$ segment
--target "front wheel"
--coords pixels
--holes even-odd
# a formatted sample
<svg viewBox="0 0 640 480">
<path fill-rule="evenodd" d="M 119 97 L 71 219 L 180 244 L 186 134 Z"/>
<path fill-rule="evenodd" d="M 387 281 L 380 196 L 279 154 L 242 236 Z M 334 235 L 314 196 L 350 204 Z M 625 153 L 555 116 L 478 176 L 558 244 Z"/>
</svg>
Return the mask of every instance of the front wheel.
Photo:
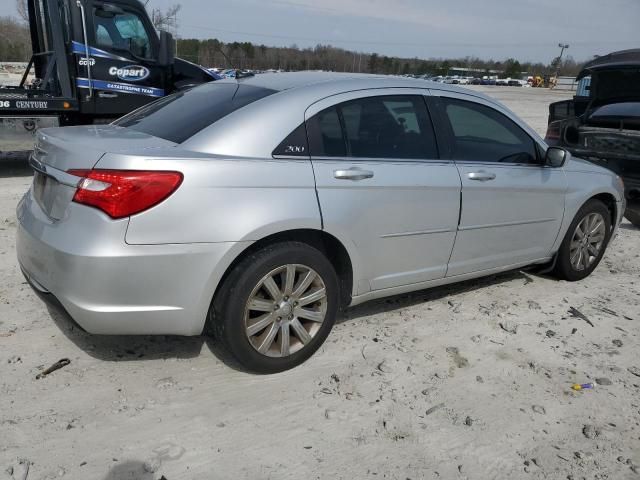
<svg viewBox="0 0 640 480">
<path fill-rule="evenodd" d="M 569 281 L 575 281 L 583 279 L 592 273 L 602 259 L 611 234 L 611 226 L 610 213 L 606 206 L 600 200 L 592 199 L 582 206 L 576 215 L 567 232 L 559 250 L 554 272 L 558 277 Z"/>
<path fill-rule="evenodd" d="M 209 321 L 217 338 L 221 340 L 231 354 L 245 369 L 258 373 L 275 373 L 292 368 L 304 362 L 322 345 L 334 324 L 338 308 L 339 290 L 337 276 L 333 267 L 326 257 L 314 247 L 298 242 L 284 242 L 268 246 L 248 255 L 234 267 L 217 293 L 212 306 Z"/>
</svg>

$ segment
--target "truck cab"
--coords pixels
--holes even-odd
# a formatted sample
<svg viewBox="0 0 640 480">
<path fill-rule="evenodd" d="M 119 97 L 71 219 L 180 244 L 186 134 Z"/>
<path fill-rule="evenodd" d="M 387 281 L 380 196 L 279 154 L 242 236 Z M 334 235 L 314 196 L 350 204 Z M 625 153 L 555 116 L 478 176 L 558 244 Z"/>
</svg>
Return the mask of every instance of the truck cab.
<svg viewBox="0 0 640 480">
<path fill-rule="evenodd" d="M 45 127 L 108 122 L 156 99 L 178 90 L 218 79 L 217 75 L 193 63 L 174 57 L 174 42 L 170 33 L 156 31 L 143 5 L 137 0 L 28 0 L 28 6 L 33 55 L 20 85 L 0 89 L 0 150 L 30 149 L 33 144 L 33 135 L 38 128 Z M 28 84 L 26 80 L 30 72 L 35 73 L 35 81 Z"/>
</svg>

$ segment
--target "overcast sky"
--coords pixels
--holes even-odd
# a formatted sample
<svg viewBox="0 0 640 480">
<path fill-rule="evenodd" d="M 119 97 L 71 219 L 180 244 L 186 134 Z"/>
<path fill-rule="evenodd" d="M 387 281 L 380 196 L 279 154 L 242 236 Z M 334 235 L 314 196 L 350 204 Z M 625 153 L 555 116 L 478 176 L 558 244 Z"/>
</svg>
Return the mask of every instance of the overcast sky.
<svg viewBox="0 0 640 480">
<path fill-rule="evenodd" d="M 297 45 L 303 47 L 324 43 L 365 52 L 420 58 L 477 56 L 486 59 L 504 59 L 510 57 L 547 63 L 559 53 L 558 42 L 571 44 L 568 53 L 578 60 L 584 60 L 616 50 L 640 47 L 640 0 L 150 0 L 150 6 L 165 7 L 176 2 L 183 5 L 178 17 L 180 38 L 216 38 L 226 41 L 249 41 L 277 46 Z M 14 0 L 0 0 L 0 15 L 15 15 Z"/>
</svg>

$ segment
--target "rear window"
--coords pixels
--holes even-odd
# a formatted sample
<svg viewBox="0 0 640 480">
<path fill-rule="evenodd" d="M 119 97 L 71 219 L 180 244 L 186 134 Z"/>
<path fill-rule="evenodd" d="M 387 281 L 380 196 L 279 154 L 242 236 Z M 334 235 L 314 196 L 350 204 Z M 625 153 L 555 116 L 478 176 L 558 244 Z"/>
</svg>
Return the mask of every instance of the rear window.
<svg viewBox="0 0 640 480">
<path fill-rule="evenodd" d="M 274 90 L 235 83 L 223 83 L 213 82 L 186 91 L 178 92 L 158 100 L 131 113 L 114 122 L 114 125 L 128 128 L 177 143 L 182 143 L 200 131 L 233 112 L 249 104 L 277 92 Z"/>
</svg>

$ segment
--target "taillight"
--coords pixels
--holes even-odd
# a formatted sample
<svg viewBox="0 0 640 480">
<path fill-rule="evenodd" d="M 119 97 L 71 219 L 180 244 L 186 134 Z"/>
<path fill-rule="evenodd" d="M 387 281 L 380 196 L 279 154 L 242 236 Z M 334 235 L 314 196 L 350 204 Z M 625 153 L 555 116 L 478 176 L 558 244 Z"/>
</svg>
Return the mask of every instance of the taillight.
<svg viewBox="0 0 640 480">
<path fill-rule="evenodd" d="M 82 177 L 78 184 L 76 193 L 73 198 L 74 202 L 100 209 L 114 219 L 130 216 L 148 209 L 160 203 L 172 194 L 179 186 L 183 179 L 182 173 L 171 171 L 102 170 L 80 170 L 76 169 L 67 171 L 72 175 Z"/>
<path fill-rule="evenodd" d="M 556 122 L 549 123 L 545 137 L 545 141 L 550 142 L 548 141 L 554 142 L 558 142 L 561 137 L 562 128 L 562 124 L 561 120 Z"/>
</svg>

